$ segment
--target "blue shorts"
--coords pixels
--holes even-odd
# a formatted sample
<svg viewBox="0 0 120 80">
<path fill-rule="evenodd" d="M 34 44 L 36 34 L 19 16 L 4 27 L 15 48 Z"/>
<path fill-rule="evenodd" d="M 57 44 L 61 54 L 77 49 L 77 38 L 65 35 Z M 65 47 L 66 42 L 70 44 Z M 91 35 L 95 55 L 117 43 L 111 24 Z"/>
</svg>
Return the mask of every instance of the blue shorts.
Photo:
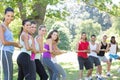
<svg viewBox="0 0 120 80">
<path fill-rule="evenodd" d="M 112 59 L 116 59 L 120 58 L 120 56 L 119 56 L 116 54 L 109 54 L 109 58 Z"/>
</svg>

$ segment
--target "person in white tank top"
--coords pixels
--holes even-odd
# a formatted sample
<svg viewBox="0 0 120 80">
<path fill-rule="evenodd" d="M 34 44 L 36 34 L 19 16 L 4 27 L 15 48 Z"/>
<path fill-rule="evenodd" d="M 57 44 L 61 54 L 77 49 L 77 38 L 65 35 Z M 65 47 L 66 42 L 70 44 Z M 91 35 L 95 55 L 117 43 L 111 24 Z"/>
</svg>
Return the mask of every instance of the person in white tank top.
<svg viewBox="0 0 120 80">
<path fill-rule="evenodd" d="M 22 21 L 22 26 L 20 36 L 20 44 L 24 47 L 21 48 L 21 52 L 17 58 L 18 70 L 18 80 L 24 80 L 22 79 L 29 80 L 36 80 L 36 73 L 35 62 L 30 59 L 31 52 L 34 51 L 32 52 L 36 53 L 35 45 L 33 44 L 34 42 L 34 40 L 32 36 L 30 35 L 29 35 L 31 24 L 30 20 L 27 19 Z"/>
<path fill-rule="evenodd" d="M 120 60 L 120 56 L 118 55 L 117 54 L 118 49 L 118 45 L 115 39 L 115 36 L 112 36 L 110 42 L 109 47 L 110 45 L 109 50 L 109 55 L 110 67 L 111 69 L 112 60 L 115 59 L 115 60 L 118 59 Z M 120 68 L 118 70 L 120 73 Z"/>
<path fill-rule="evenodd" d="M 98 44 L 94 42 L 89 42 L 90 46 L 90 52 L 89 56 L 99 57 L 97 55 L 97 50 L 96 50 L 98 46 Z"/>
<path fill-rule="evenodd" d="M 101 68 L 101 64 L 99 59 L 97 55 L 98 52 L 99 54 L 99 45 L 95 42 L 96 40 L 96 35 L 91 35 L 91 41 L 89 42 L 90 46 L 90 51 L 89 58 L 92 64 L 92 67 L 94 64 L 97 68 L 97 80 L 101 80 L 102 79 L 101 74 L 102 73 Z M 92 78 L 92 75 L 91 76 Z"/>
</svg>

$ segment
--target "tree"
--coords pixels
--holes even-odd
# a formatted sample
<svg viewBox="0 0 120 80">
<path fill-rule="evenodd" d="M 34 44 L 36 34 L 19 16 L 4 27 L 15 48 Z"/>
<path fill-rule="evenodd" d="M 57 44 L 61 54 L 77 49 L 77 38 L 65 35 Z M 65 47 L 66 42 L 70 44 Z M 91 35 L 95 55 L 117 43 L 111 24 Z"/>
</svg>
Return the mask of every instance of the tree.
<svg viewBox="0 0 120 80">
<path fill-rule="evenodd" d="M 99 10 L 104 11 L 112 15 L 116 16 L 120 16 L 120 4 L 119 3 L 120 1 L 118 0 L 81 0 L 84 2 L 88 5 L 93 6 L 98 8 Z M 114 1 L 115 1 L 117 2 L 115 3 Z"/>
<path fill-rule="evenodd" d="M 65 27 L 64 23 L 60 22 L 56 22 L 52 27 L 51 30 L 55 29 L 58 30 L 59 34 L 59 38 L 60 38 L 58 46 L 60 49 L 66 50 L 70 50 L 71 49 L 70 44 L 69 36 L 69 32 L 68 28 Z"/>
<path fill-rule="evenodd" d="M 74 31 L 76 31 L 76 35 L 75 38 L 71 44 L 72 49 L 75 49 L 77 43 L 80 39 L 81 35 L 82 32 L 86 32 L 87 36 L 87 38 L 88 42 L 90 40 L 90 36 L 93 34 L 95 34 L 97 36 L 100 34 L 101 30 L 101 25 L 97 23 L 94 23 L 94 21 L 90 19 L 89 20 L 81 21 L 81 23 L 78 23 L 77 26 L 76 30 Z"/>
<path fill-rule="evenodd" d="M 6 8 L 4 7 L 10 6 L 17 10 L 16 16 L 21 18 L 21 20 L 23 20 L 27 18 L 32 19 L 30 20 L 34 20 L 39 24 L 37 25 L 43 24 L 43 23 L 45 16 L 47 5 L 52 5 L 58 3 L 59 0 L 4 0 L 0 2 L 1 5 L 4 5 L 2 10 Z"/>
</svg>

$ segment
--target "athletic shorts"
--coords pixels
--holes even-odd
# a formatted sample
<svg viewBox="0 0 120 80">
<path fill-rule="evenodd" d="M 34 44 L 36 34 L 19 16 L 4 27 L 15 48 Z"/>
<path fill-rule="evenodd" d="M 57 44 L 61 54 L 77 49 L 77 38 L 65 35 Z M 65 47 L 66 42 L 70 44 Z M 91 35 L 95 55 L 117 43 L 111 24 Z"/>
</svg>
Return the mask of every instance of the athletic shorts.
<svg viewBox="0 0 120 80">
<path fill-rule="evenodd" d="M 109 54 L 109 59 L 111 63 L 112 61 L 112 59 L 119 59 L 120 57 L 119 55 L 115 54 Z"/>
<path fill-rule="evenodd" d="M 91 60 L 92 66 L 93 68 L 94 65 L 97 66 L 101 65 L 100 61 L 98 57 L 90 56 L 89 57 L 90 62 Z"/>
<path fill-rule="evenodd" d="M 98 56 L 99 60 L 105 62 L 107 62 L 109 60 L 105 57 L 107 56 Z"/>
<path fill-rule="evenodd" d="M 86 70 L 93 68 L 92 65 L 91 61 L 87 58 L 83 58 L 78 56 L 79 69 L 82 70 L 83 70 L 85 65 Z"/>
</svg>

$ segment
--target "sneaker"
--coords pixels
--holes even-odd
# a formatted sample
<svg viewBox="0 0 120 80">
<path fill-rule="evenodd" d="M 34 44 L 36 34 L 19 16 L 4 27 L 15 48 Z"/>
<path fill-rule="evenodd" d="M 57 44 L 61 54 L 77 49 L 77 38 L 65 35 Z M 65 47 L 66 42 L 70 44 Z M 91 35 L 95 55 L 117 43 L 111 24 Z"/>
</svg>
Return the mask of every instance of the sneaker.
<svg viewBox="0 0 120 80">
<path fill-rule="evenodd" d="M 85 77 L 85 80 L 89 80 L 89 78 Z"/>
<path fill-rule="evenodd" d="M 112 75 L 108 72 L 107 75 L 109 77 Z"/>
<path fill-rule="evenodd" d="M 97 78 L 97 80 L 105 80 L 102 78 Z"/>
<path fill-rule="evenodd" d="M 97 79 L 98 77 L 96 74 L 95 78 Z"/>
<path fill-rule="evenodd" d="M 118 73 L 120 73 L 120 67 L 118 70 Z"/>
<path fill-rule="evenodd" d="M 92 76 L 91 77 L 90 75 L 89 80 L 92 80 Z"/>
</svg>

